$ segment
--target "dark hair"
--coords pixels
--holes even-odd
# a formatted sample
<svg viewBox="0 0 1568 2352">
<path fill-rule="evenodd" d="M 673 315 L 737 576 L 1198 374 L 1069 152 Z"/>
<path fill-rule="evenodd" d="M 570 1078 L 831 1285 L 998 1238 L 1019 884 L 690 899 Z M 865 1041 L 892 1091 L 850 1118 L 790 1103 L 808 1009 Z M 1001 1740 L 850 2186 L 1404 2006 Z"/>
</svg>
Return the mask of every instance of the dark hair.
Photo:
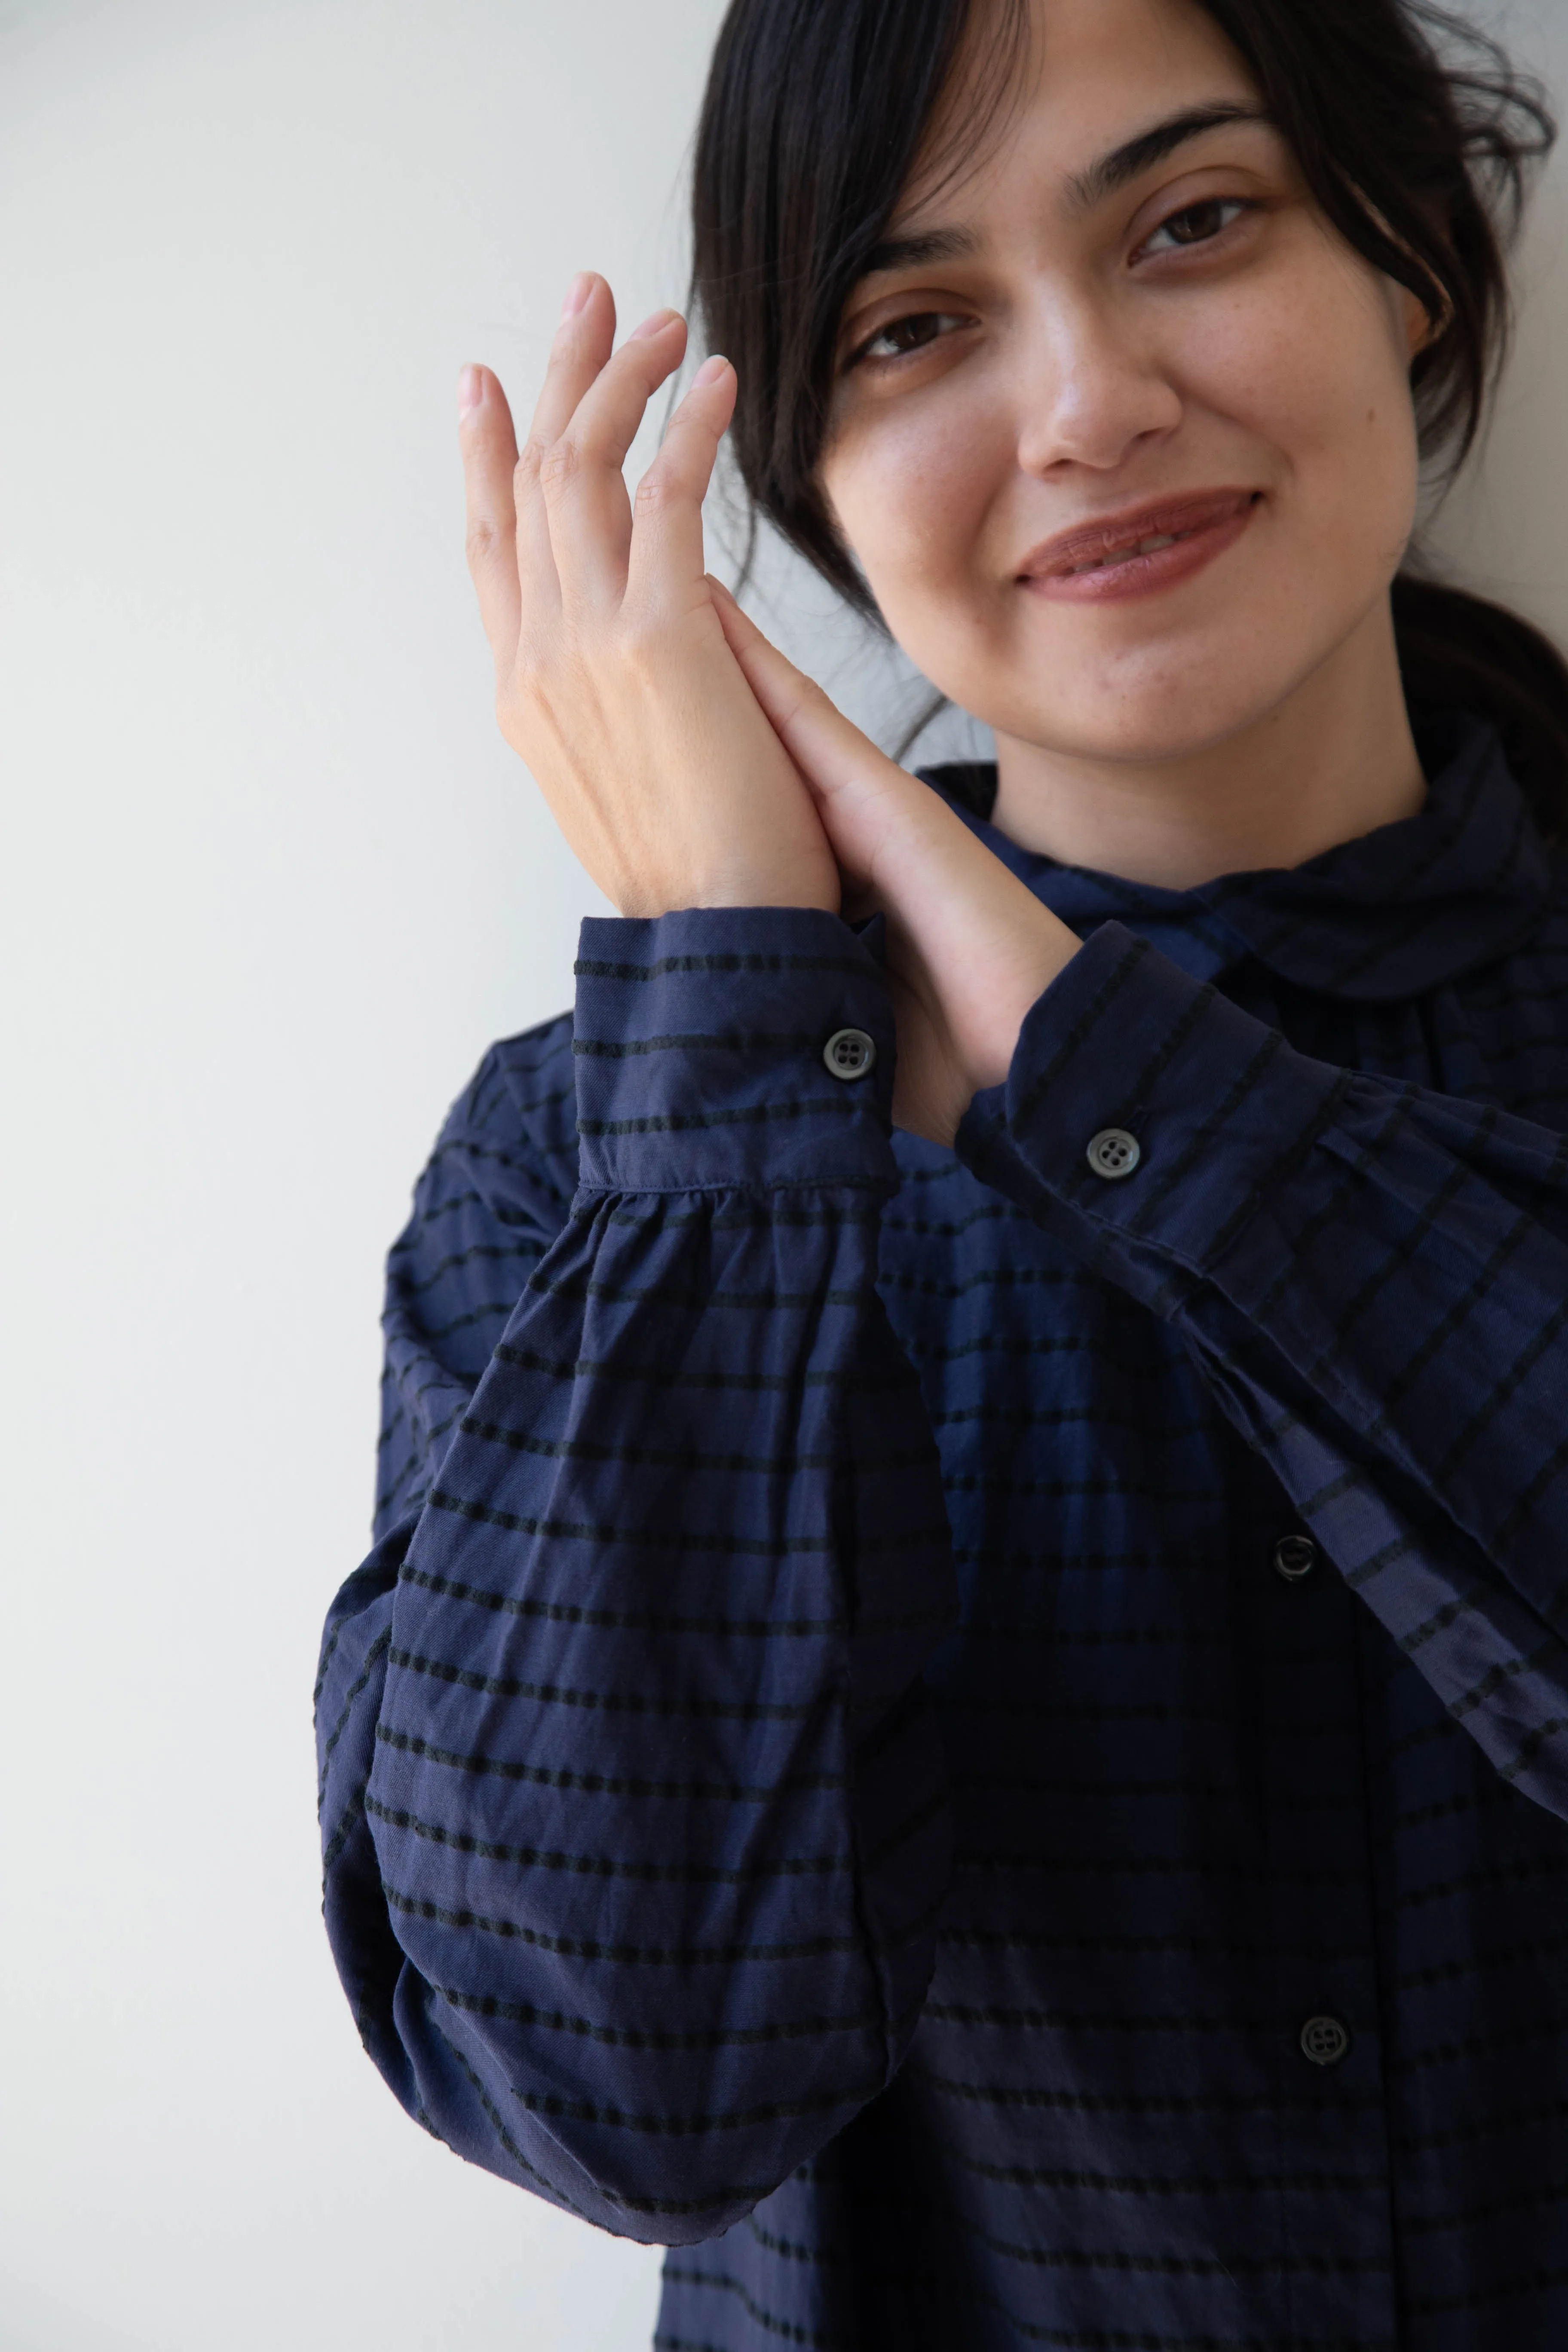
<svg viewBox="0 0 1568 2352">
<path fill-rule="evenodd" d="M 1029 31 L 1026 0 L 732 0 L 716 45 L 699 127 L 694 170 L 694 294 L 710 345 L 732 358 L 741 380 L 731 446 L 749 500 L 857 609 L 880 624 L 868 586 L 834 526 L 818 481 L 842 310 L 923 152 L 981 5 L 994 19 L 959 118 L 943 125 L 943 158 L 957 166 L 1011 84 Z M 1322 212 L 1356 252 L 1417 296 L 1436 330 L 1412 366 L 1423 457 L 1451 472 L 1475 443 L 1505 348 L 1510 322 L 1506 250 L 1520 220 L 1529 165 L 1550 149 L 1556 129 L 1539 88 L 1516 74 L 1499 45 L 1419 0 L 1200 0 L 1247 67 Z M 1465 703 L 1496 720 L 1543 831 L 1568 832 L 1568 663 L 1542 633 L 1501 608 L 1408 571 L 1396 582 L 1393 609 L 1411 700 Z"/>
</svg>

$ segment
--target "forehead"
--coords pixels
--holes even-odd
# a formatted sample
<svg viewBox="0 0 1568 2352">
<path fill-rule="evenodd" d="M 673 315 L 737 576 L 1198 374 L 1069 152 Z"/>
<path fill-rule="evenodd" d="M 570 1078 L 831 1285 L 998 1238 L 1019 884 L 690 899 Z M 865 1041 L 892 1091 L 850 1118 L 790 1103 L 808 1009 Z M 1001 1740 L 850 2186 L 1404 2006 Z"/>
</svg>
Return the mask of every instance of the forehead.
<svg viewBox="0 0 1568 2352">
<path fill-rule="evenodd" d="M 1140 134 L 1187 112 L 1254 112 L 1260 102 L 1246 67 L 1211 16 L 1195 0 L 1028 0 L 1014 14 L 1002 0 L 979 0 L 963 54 L 894 218 L 899 232 L 936 220 L 983 218 L 990 201 L 1023 181 L 1079 210 L 1100 194 L 1093 166 Z"/>
</svg>

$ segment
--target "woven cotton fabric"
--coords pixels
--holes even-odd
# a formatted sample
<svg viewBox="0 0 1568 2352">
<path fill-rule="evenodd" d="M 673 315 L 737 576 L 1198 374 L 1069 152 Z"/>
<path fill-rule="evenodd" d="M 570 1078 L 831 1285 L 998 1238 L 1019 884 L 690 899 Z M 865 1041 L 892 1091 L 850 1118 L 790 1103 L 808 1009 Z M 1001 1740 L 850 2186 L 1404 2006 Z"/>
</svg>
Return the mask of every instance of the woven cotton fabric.
<svg viewBox="0 0 1568 2352">
<path fill-rule="evenodd" d="M 605 2229 L 667 2245 L 663 2352 L 1012 2352 L 1027 2345 L 1177 2352 L 1542 2352 L 1568 2342 L 1568 930 L 1563 886 L 1487 729 L 1456 719 L 1423 735 L 1431 791 L 1421 813 L 1298 868 L 1172 894 L 1051 866 L 994 831 L 984 771 L 931 779 L 1086 944 L 1027 1018 L 1006 1086 L 976 1099 L 952 1152 L 889 1131 L 895 1039 L 873 940 L 811 911 L 721 910 L 585 925 L 575 1014 L 495 1047 L 451 1113 L 390 1261 L 377 1541 L 331 1611 L 318 1695 L 327 1927 L 363 2042 L 406 2109 L 459 2154 Z M 877 1045 L 868 1076 L 836 1079 L 822 1048 L 847 1025 Z M 1139 1142 L 1130 1176 L 1097 1175 L 1087 1148 L 1108 1127 Z"/>
</svg>

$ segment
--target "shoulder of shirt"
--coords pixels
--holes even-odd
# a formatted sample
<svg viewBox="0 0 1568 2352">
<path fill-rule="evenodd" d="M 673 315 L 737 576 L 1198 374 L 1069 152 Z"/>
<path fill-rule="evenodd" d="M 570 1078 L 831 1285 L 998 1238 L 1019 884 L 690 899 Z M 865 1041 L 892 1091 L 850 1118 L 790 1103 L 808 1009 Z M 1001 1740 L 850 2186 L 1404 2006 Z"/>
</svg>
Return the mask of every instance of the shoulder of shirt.
<svg viewBox="0 0 1568 2352">
<path fill-rule="evenodd" d="M 506 1144 L 526 1143 L 545 1150 L 575 1148 L 575 1103 L 572 1014 L 566 1012 L 529 1030 L 491 1045 L 469 1081 L 453 1103 L 440 1136 L 444 1142 L 460 1133 Z"/>
<path fill-rule="evenodd" d="M 426 1170 L 426 1183 L 442 1167 L 466 1163 L 508 1189 L 506 1171 L 526 1181 L 531 1171 L 564 1210 L 575 1187 L 578 1148 L 572 1014 L 563 1014 L 492 1045 L 449 1110 Z"/>
<path fill-rule="evenodd" d="M 1543 952 L 1557 958 L 1568 950 L 1568 847 L 1551 852 L 1551 882 L 1539 921 L 1510 956 L 1510 961 Z"/>
</svg>

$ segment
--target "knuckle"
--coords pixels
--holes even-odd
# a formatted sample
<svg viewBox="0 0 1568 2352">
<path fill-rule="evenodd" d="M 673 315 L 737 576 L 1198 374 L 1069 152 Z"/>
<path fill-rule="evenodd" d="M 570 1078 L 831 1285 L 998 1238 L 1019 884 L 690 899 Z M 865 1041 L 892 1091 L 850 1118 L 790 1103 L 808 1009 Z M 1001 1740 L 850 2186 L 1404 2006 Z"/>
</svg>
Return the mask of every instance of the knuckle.
<svg viewBox="0 0 1568 2352">
<path fill-rule="evenodd" d="M 468 524 L 466 534 L 465 550 L 469 571 L 477 575 L 488 570 L 495 559 L 502 535 L 495 523 L 489 520 L 475 520 Z"/>
<path fill-rule="evenodd" d="M 637 483 L 633 509 L 638 517 L 652 517 L 667 508 L 671 502 L 677 488 L 666 468 L 655 466 Z"/>
<path fill-rule="evenodd" d="M 620 658 L 629 674 L 639 681 L 656 683 L 668 677 L 670 650 L 663 629 L 652 615 L 626 613 L 617 635 Z"/>
<path fill-rule="evenodd" d="M 526 632 L 520 636 L 511 666 L 510 686 L 514 695 L 521 700 L 531 702 L 539 699 L 544 686 L 548 666 L 544 653 L 536 637 Z"/>
<path fill-rule="evenodd" d="M 539 478 L 546 493 L 566 489 L 581 470 L 582 454 L 580 447 L 570 436 L 562 436 L 542 453 L 539 461 Z"/>
</svg>

